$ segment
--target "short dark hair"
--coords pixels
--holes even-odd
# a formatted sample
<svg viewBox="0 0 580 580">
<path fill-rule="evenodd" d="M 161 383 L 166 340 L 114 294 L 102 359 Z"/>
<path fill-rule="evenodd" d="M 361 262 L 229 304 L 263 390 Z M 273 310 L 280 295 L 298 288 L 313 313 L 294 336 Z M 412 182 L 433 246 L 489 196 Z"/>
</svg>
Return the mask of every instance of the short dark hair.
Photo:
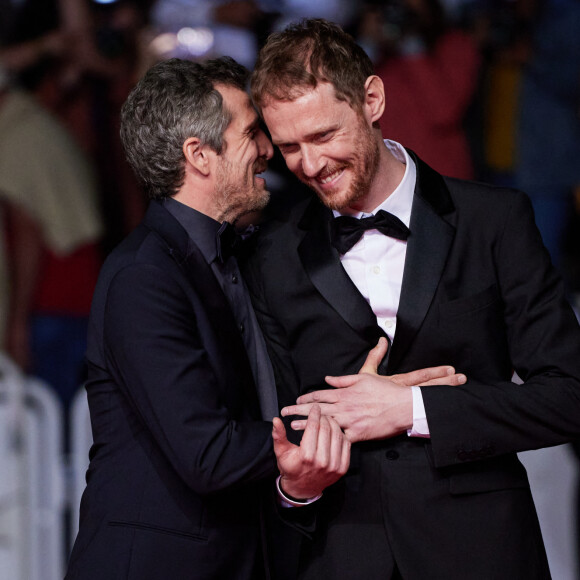
<svg viewBox="0 0 580 580">
<path fill-rule="evenodd" d="M 184 182 L 184 158 L 182 147 L 187 138 L 196 137 L 220 154 L 223 147 L 223 135 L 231 120 L 233 114 L 224 107 L 222 96 L 216 89 L 216 85 L 221 84 L 247 90 L 249 71 L 228 56 L 201 63 L 178 59 L 162 61 L 151 67 L 130 93 L 121 110 L 121 138 L 127 158 L 150 198 L 161 199 L 174 195 Z"/>
<path fill-rule="evenodd" d="M 321 82 L 329 82 L 334 87 L 337 98 L 346 102 L 355 109 L 362 108 L 365 96 L 364 84 L 367 78 L 374 74 L 374 67 L 369 57 L 350 35 L 345 32 L 337 25 L 323 19 L 306 19 L 289 25 L 286 29 L 271 35 L 259 54 L 251 80 L 252 98 L 259 111 L 267 99 L 272 98 L 276 100 L 294 100 L 306 90 L 314 89 Z"/>
</svg>

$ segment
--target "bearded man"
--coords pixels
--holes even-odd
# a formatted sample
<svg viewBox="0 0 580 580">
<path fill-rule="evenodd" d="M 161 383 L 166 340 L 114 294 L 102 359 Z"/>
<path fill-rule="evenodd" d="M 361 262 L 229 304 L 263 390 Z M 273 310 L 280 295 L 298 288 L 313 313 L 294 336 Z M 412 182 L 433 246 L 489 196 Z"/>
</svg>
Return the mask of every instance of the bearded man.
<svg viewBox="0 0 580 580">
<path fill-rule="evenodd" d="M 384 87 L 363 50 L 336 25 L 322 20 L 307 20 L 271 36 L 260 53 L 252 80 L 252 96 L 290 170 L 317 194 L 288 207 L 269 223 L 246 267 L 246 277 L 275 371 L 279 400 L 296 430 L 305 428 L 305 415 L 317 404 L 325 415 L 335 418 L 353 444 L 349 473 L 306 509 L 313 512 L 298 552 L 299 578 L 338 580 L 479 580 L 548 579 L 550 575 L 526 473 L 516 454 L 520 451 L 563 443 L 580 437 L 580 329 L 536 227 L 529 199 L 519 192 L 443 177 L 398 143 L 383 139 L 378 123 L 388 102 Z M 379 371 L 390 374 L 447 363 L 468 377 L 464 385 L 402 386 L 384 377 L 357 373 L 368 350 L 382 335 L 392 343 Z M 524 385 L 510 382 L 515 368 Z"/>
</svg>

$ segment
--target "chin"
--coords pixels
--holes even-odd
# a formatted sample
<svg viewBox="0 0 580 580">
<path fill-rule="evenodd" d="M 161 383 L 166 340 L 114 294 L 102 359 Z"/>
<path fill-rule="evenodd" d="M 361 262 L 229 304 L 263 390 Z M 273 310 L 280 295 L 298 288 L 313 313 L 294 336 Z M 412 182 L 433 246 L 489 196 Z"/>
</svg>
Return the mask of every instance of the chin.
<svg viewBox="0 0 580 580">
<path fill-rule="evenodd" d="M 264 200 L 263 196 L 259 203 L 256 203 L 250 207 L 249 207 L 237 218 L 236 223 L 236 229 L 243 229 L 250 225 L 254 225 L 258 224 L 261 220 L 262 215 L 261 212 L 266 206 L 269 200 L 270 196 L 269 192 L 265 192 L 268 194 Z"/>
<path fill-rule="evenodd" d="M 322 192 L 319 190 L 315 189 L 315 191 L 324 205 L 330 209 L 339 211 L 351 205 L 356 200 L 356 196 L 352 195 L 352 192 L 347 192 L 343 193 L 339 192 L 331 193 L 333 192 Z"/>
</svg>

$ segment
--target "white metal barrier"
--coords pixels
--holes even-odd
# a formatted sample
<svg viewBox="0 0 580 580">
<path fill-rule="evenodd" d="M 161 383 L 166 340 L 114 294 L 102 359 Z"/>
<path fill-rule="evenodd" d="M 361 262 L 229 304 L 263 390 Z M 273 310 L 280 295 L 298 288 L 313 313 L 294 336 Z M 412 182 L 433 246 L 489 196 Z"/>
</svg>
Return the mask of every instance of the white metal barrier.
<svg viewBox="0 0 580 580">
<path fill-rule="evenodd" d="M 27 465 L 24 452 L 26 443 L 25 427 L 22 419 L 24 412 L 24 386 L 22 378 L 9 360 L 2 357 L 0 361 L 0 562 L 0 578 L 15 578 L 15 580 L 23 580 L 28 577 L 28 560 L 20 547 L 26 543 L 28 535 L 28 519 L 27 515 L 28 489 L 24 484 L 27 480 Z"/>
<path fill-rule="evenodd" d="M 57 580 L 63 577 L 65 553 L 64 526 L 65 489 L 62 448 L 63 426 L 62 410 L 57 397 L 47 385 L 35 379 L 25 378 L 8 358 L 0 354 L 0 577 L 12 580 Z"/>
<path fill-rule="evenodd" d="M 579 484 L 579 469 L 578 460 L 568 444 L 521 453 L 519 457 L 527 470 L 538 515 L 553 580 L 578 580 L 580 573 L 578 559 L 579 539 L 576 528 L 580 510 L 577 504 L 577 492 Z"/>
<path fill-rule="evenodd" d="M 83 386 L 76 394 L 71 405 L 70 466 L 71 470 L 70 477 L 71 514 L 71 523 L 70 527 L 71 535 L 70 541 L 72 545 L 78 531 L 80 500 L 85 487 L 85 474 L 89 464 L 88 453 L 93 441 L 86 390 Z"/>
</svg>

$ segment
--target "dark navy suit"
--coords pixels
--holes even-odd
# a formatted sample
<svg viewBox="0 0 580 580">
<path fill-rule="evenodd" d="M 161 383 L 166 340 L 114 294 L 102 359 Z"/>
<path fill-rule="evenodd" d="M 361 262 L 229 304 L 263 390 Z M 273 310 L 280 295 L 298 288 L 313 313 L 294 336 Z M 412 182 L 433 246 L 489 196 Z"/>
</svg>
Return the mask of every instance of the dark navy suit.
<svg viewBox="0 0 580 580">
<path fill-rule="evenodd" d="M 262 576 L 260 500 L 268 496 L 277 470 L 271 442 L 271 422 L 262 420 L 257 392 L 248 358 L 230 307 L 208 263 L 177 220 L 159 203 L 153 201 L 142 224 L 113 252 L 104 265 L 94 297 L 87 354 L 89 373 L 87 388 L 94 440 L 80 514 L 80 529 L 71 557 L 67 580 L 173 580 L 224 579 L 253 580 Z"/>
</svg>

